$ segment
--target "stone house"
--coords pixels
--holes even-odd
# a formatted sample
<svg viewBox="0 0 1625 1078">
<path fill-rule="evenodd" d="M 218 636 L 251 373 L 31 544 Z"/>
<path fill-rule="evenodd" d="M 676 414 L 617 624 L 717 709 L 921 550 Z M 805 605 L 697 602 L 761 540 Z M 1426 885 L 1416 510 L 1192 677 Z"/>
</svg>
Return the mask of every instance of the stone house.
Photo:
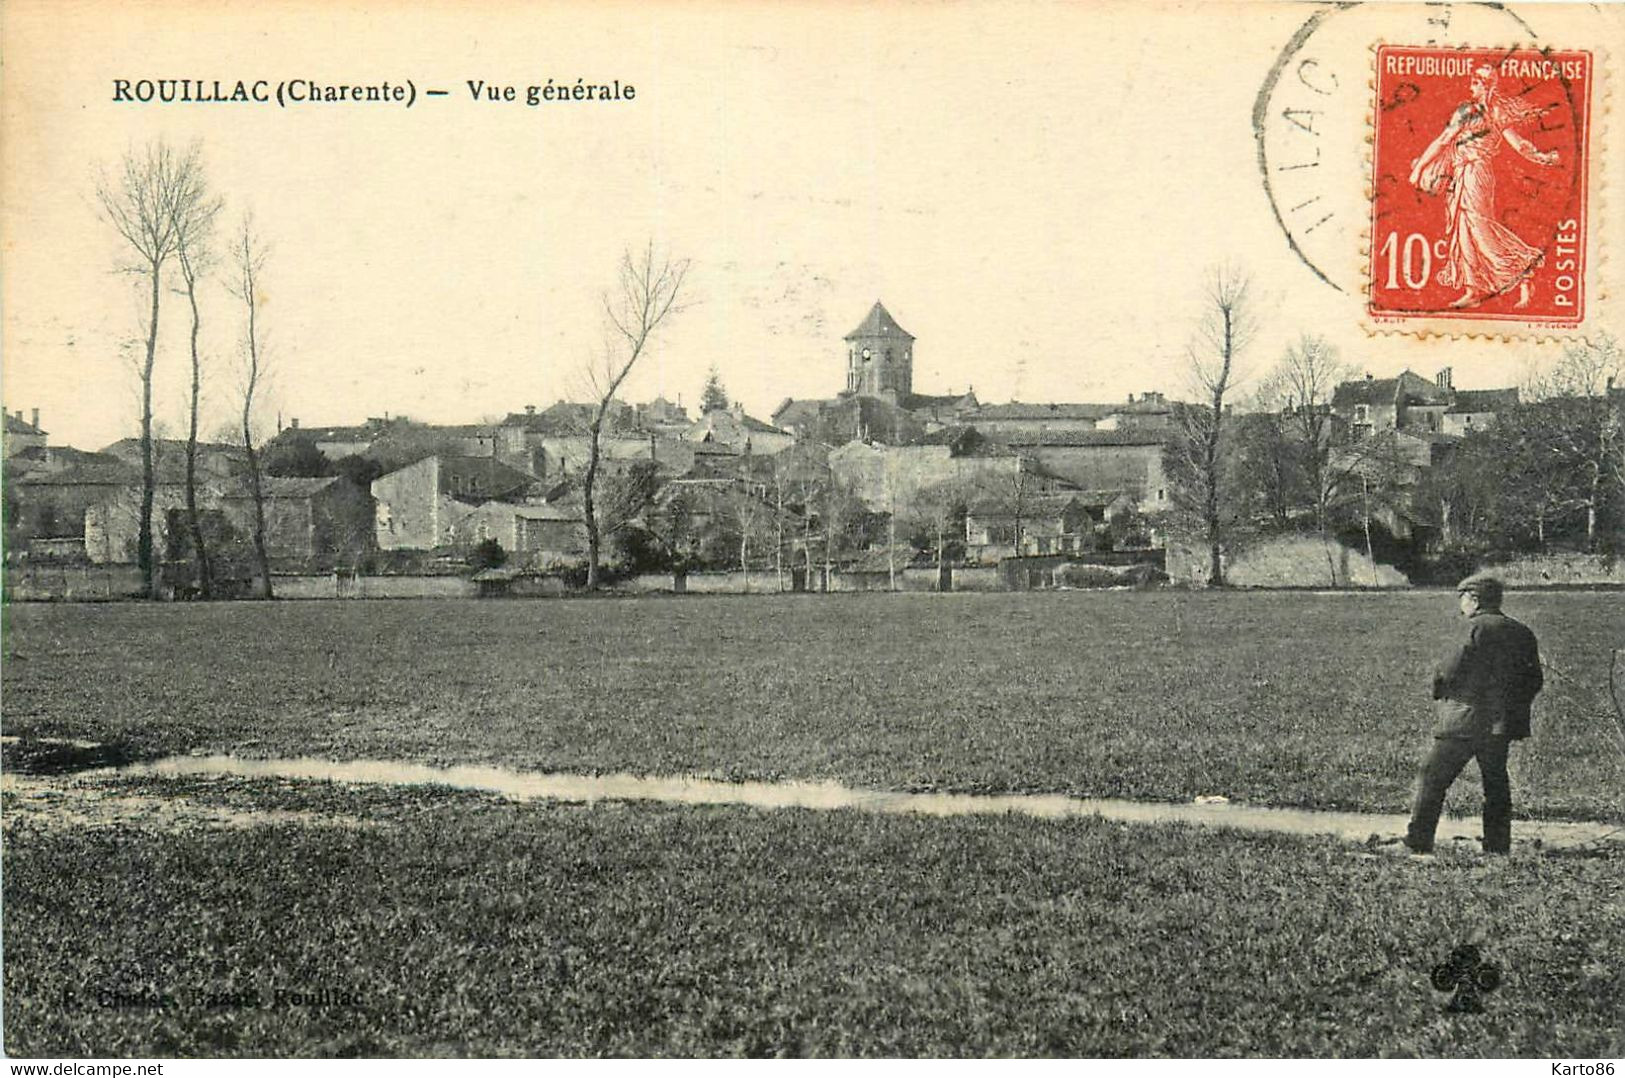
<svg viewBox="0 0 1625 1078">
<path fill-rule="evenodd" d="M 795 434 L 747 415 L 739 404 L 729 408 L 709 411 L 687 429 L 683 438 L 693 442 L 705 442 L 724 446 L 737 453 L 770 456 L 786 449 L 795 443 Z"/>
<path fill-rule="evenodd" d="M 1028 403 L 1012 401 L 1000 404 L 985 404 L 960 416 L 959 421 L 974 427 L 989 437 L 1000 440 L 1029 438 L 1049 433 L 1064 433 L 1095 430 L 1111 413 L 1112 406 L 1103 404 L 1077 403 Z"/>
<path fill-rule="evenodd" d="M 127 487 L 139 490 L 141 470 L 111 455 L 74 452 L 76 459 L 57 467 L 45 465 L 22 474 L 8 474 L 5 493 L 6 511 L 6 544 L 8 551 L 24 549 L 31 540 L 83 537 L 87 509 L 119 496 Z M 159 476 L 173 484 L 179 481 L 178 476 Z M 62 449 L 53 451 L 53 455 L 62 456 Z"/>
<path fill-rule="evenodd" d="M 344 477 L 292 478 L 265 476 L 261 478 L 265 509 L 267 550 L 274 568 L 287 571 L 323 571 L 341 565 L 354 566 L 372 547 L 372 499 L 365 490 Z M 96 564 L 127 564 L 136 561 L 141 492 L 138 478 L 87 507 L 81 524 L 87 558 Z M 200 510 L 206 521 L 206 531 L 218 544 L 212 552 L 217 561 L 234 560 L 246 566 L 253 556 L 254 505 L 249 483 L 240 477 L 203 483 L 198 490 Z M 154 548 L 161 556 L 186 525 L 184 484 L 166 473 L 154 493 L 153 522 Z"/>
<path fill-rule="evenodd" d="M 981 497 L 969 503 L 966 509 L 966 542 L 969 555 L 985 562 L 1009 555 L 1077 554 L 1098 549 L 1097 529 L 1126 504 L 1120 492 L 1112 491 L 1037 493 L 1019 497 Z"/>
<path fill-rule="evenodd" d="M 490 500 L 501 500 L 524 494 L 536 480 L 529 474 L 489 456 L 472 457 L 434 454 L 373 480 L 370 490 L 375 501 L 375 535 L 379 550 L 430 550 L 455 543 L 454 525 L 474 508 Z"/>
<path fill-rule="evenodd" d="M 1377 379 L 1367 375 L 1364 379 L 1340 383 L 1334 390 L 1331 405 L 1334 416 L 1348 429 L 1355 440 L 1390 431 L 1462 435 L 1493 424 L 1496 414 L 1519 404 L 1518 389 L 1459 390 L 1454 386 L 1452 368 L 1444 368 L 1430 381 L 1407 370 L 1393 378 Z"/>
<path fill-rule="evenodd" d="M 1060 486 L 1055 477 L 1040 470 L 1017 454 L 994 446 L 981 446 L 970 452 L 951 444 L 927 444 L 896 446 L 852 442 L 830 451 L 827 462 L 832 478 L 848 486 L 872 512 L 889 512 L 895 507 L 909 507 L 926 489 L 947 486 L 960 487 L 970 496 L 974 491 L 1029 483 L 1035 488 Z"/>
<path fill-rule="evenodd" d="M 1455 390 L 1451 403 L 1445 411 L 1442 422 L 1442 433 L 1458 436 L 1464 436 L 1493 426 L 1497 416 L 1517 407 L 1520 402 L 1520 391 L 1516 387 L 1503 389 L 1471 390 Z"/>
<path fill-rule="evenodd" d="M 25 450 L 47 446 L 47 432 L 40 427 L 39 408 L 33 408 L 31 421 L 24 421 L 21 408 L 12 413 L 3 413 L 3 436 L 0 436 L 0 451 L 8 459 Z"/>
<path fill-rule="evenodd" d="M 492 500 L 470 511 L 453 524 L 453 540 L 456 546 L 471 549 L 487 539 L 495 540 L 508 555 L 508 566 L 516 568 L 544 568 L 577 562 L 587 554 L 587 538 L 579 504 L 518 503 Z"/>
<path fill-rule="evenodd" d="M 1115 490 L 1131 498 L 1140 512 L 1156 513 L 1170 506 L 1170 485 L 1165 471 L 1164 454 L 1170 431 L 1129 427 L 1125 429 L 1063 432 L 1048 431 L 1034 435 L 1006 437 L 1005 442 L 1013 451 L 1036 462 L 1043 469 L 1081 490 Z"/>
</svg>

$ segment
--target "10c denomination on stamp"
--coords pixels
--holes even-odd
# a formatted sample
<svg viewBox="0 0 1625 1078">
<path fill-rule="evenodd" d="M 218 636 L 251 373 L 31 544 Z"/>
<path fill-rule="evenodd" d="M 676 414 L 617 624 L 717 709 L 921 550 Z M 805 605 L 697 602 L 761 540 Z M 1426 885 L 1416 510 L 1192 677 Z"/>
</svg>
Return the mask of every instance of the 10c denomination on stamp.
<svg viewBox="0 0 1625 1078">
<path fill-rule="evenodd" d="M 1588 51 L 1383 46 L 1375 51 L 1368 315 L 1380 323 L 1429 319 L 1578 326 L 1585 317 L 1593 57 Z"/>
</svg>

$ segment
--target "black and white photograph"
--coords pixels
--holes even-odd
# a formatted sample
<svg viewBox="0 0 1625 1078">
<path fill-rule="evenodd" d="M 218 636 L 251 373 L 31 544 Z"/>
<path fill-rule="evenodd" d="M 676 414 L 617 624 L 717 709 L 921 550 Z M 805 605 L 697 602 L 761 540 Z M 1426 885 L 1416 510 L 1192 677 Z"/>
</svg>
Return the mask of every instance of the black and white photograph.
<svg viewBox="0 0 1625 1078">
<path fill-rule="evenodd" d="M 1123 0 L 392 2 L 0 0 L 0 552 L 0 1031 L 9 1074 L 137 1078 L 251 1070 L 250 1061 L 421 1060 L 1100 1060 L 1115 1074 L 1152 1060 L 1426 1060 L 1450 1070 L 1608 1078 L 1625 1055 L 1625 141 L 1620 124 L 1625 4 Z"/>
</svg>

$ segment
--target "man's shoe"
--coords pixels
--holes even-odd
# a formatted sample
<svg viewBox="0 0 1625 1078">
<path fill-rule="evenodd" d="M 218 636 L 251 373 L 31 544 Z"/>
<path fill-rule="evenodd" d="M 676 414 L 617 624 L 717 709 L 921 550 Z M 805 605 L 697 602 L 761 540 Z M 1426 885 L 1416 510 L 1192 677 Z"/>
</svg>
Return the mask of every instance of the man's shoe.
<svg viewBox="0 0 1625 1078">
<path fill-rule="evenodd" d="M 1406 856 L 1414 860 L 1434 860 L 1434 851 L 1430 848 L 1423 849 L 1412 846 L 1406 839 L 1397 838 L 1380 841 L 1370 845 L 1377 851 L 1396 856 Z"/>
</svg>

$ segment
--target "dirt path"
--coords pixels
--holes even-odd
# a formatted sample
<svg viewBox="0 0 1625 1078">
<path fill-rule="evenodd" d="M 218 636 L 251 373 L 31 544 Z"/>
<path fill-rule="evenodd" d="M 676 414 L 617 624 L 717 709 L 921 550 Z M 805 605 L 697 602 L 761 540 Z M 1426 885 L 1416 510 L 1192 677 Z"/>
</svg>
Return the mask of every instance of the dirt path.
<svg viewBox="0 0 1625 1078">
<path fill-rule="evenodd" d="M 1192 824 L 1248 831 L 1330 836 L 1362 843 L 1374 835 L 1390 840 L 1402 834 L 1406 820 L 1402 815 L 1272 808 L 1215 800 L 1181 803 L 1145 802 L 1035 794 L 986 795 L 894 792 L 854 788 L 831 782 L 730 782 L 697 777 L 541 773 L 482 766 L 437 767 L 400 761 L 366 760 L 341 762 L 315 758 L 247 759 L 230 756 L 180 756 L 49 779 L 7 775 L 9 789 L 46 784 L 57 790 L 127 777 L 214 776 L 368 784 L 435 785 L 490 793 L 521 801 L 546 800 L 577 802 L 645 800 L 669 804 L 746 806 L 764 809 L 795 808 L 941 816 L 1014 813 L 1047 820 L 1092 816 L 1123 822 Z M 1603 821 L 1519 821 L 1514 824 L 1516 841 L 1558 848 L 1605 842 L 1625 845 L 1625 827 Z M 1439 842 L 1477 838 L 1477 818 L 1446 818 L 1440 824 Z"/>
</svg>

